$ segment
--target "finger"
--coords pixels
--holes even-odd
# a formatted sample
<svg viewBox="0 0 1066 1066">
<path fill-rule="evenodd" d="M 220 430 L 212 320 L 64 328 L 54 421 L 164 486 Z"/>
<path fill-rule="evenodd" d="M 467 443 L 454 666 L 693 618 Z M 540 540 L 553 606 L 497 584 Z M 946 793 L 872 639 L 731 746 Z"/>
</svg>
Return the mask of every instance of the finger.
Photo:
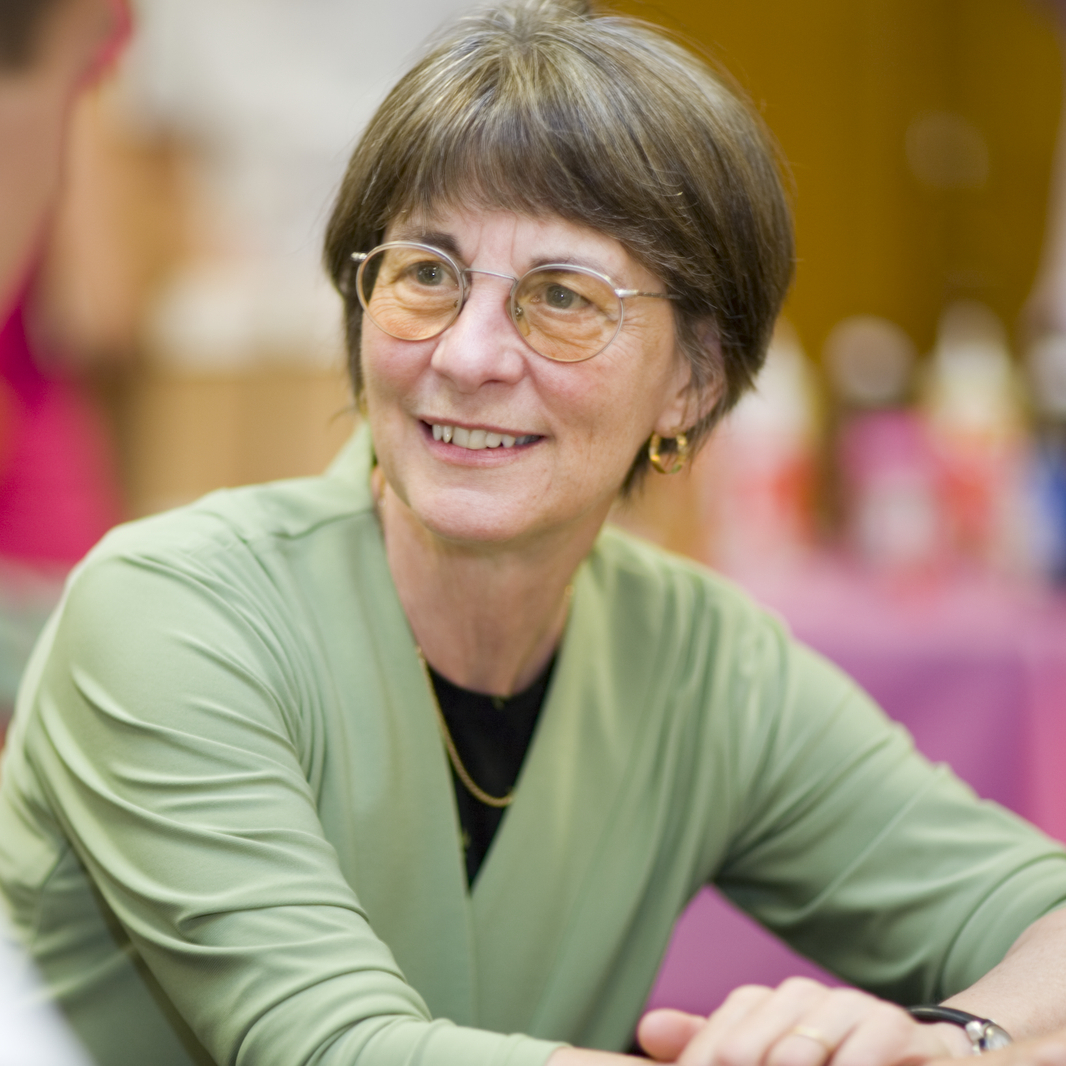
<svg viewBox="0 0 1066 1066">
<path fill-rule="evenodd" d="M 774 990 L 760 989 L 760 995 L 746 994 L 741 998 L 742 989 L 733 994 L 739 998 L 734 1009 L 730 1010 L 730 999 L 710 1020 L 707 1026 L 692 1040 L 679 1060 L 680 1066 L 761 1066 L 769 1049 L 811 1009 L 814 1004 L 826 996 L 829 990 L 816 982 L 803 978 L 791 978 Z"/>
<path fill-rule="evenodd" d="M 822 1066 L 831 1061 L 833 1066 L 904 1066 L 952 1055 L 953 1049 L 936 1027 L 917 1023 L 901 1008 L 854 989 L 839 989 L 831 992 L 799 1021 L 768 1053 L 764 1066 Z"/>
<path fill-rule="evenodd" d="M 766 1061 L 767 1066 L 823 1066 L 835 1053 L 839 1045 L 839 1037 L 831 1034 L 813 1025 L 801 1023 L 795 1026 L 780 1038 L 769 1052 Z"/>
<path fill-rule="evenodd" d="M 671 1009 L 658 1009 L 645 1014 L 638 1025 L 637 1036 L 640 1046 L 653 1060 L 661 1062 L 673 1062 L 707 1021 L 705 1017 Z"/>
<path fill-rule="evenodd" d="M 712 1013 L 704 1024 L 689 1041 L 685 1048 L 677 1057 L 678 1066 L 690 1066 L 695 1063 L 710 1061 L 705 1055 L 712 1053 L 718 1038 L 740 1024 L 764 1000 L 773 994 L 769 987 L 754 985 L 745 985 L 733 990 L 719 1008 Z"/>
<path fill-rule="evenodd" d="M 832 1059 L 837 1066 L 840 1050 L 856 1030 L 869 1023 L 871 1016 L 879 1014 L 884 1004 L 870 996 L 850 989 L 830 990 L 798 1018 L 795 1023 L 783 1033 L 766 1055 L 765 1066 L 822 1066 Z M 896 1012 L 900 1018 L 908 1022 L 909 1018 L 897 1008 L 887 1008 Z"/>
<path fill-rule="evenodd" d="M 861 1016 L 856 1015 L 848 1032 L 842 1036 L 833 1057 L 833 1066 L 910 1066 L 951 1055 L 952 1051 L 933 1027 L 917 1023 L 902 1009 L 882 1001 L 871 1000 Z"/>
</svg>

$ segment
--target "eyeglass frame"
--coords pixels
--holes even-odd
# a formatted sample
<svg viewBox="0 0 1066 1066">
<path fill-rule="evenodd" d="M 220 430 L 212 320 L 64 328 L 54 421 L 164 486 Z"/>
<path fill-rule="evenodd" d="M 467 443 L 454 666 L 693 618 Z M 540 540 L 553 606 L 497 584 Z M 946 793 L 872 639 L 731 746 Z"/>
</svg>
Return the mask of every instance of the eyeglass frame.
<svg viewBox="0 0 1066 1066">
<path fill-rule="evenodd" d="M 617 339 L 624 322 L 626 298 L 645 297 L 675 300 L 680 297 L 670 293 L 655 293 L 634 289 L 619 288 L 609 276 L 591 268 L 571 263 L 546 263 L 533 267 L 519 276 L 475 268 L 461 268 L 452 255 L 435 246 L 416 241 L 390 241 L 378 245 L 367 252 L 351 252 L 350 259 L 358 264 L 355 279 L 356 296 L 363 310 L 377 329 L 395 339 L 416 343 L 438 337 L 457 321 L 472 291 L 468 278 L 469 274 L 483 274 L 512 282 L 507 302 L 508 316 L 517 334 L 536 355 L 556 363 L 577 363 L 587 361 L 601 354 Z M 520 285 L 529 275 L 553 269 L 581 273 L 605 282 L 618 299 L 620 311 L 615 331 L 602 347 L 589 355 L 576 359 L 557 359 L 535 349 L 518 328 L 515 295 Z M 436 255 L 452 267 L 461 284 L 461 295 L 452 318 L 439 331 L 423 338 L 414 339 L 395 336 L 380 325 L 371 313 L 361 284 L 364 267 L 371 257 L 379 252 L 395 247 L 423 249 Z"/>
</svg>

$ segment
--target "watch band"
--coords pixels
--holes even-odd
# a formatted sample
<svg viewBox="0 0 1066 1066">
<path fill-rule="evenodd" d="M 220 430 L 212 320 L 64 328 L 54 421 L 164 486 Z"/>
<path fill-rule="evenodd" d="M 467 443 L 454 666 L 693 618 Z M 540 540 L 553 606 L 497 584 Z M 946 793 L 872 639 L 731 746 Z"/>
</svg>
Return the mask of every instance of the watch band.
<svg viewBox="0 0 1066 1066">
<path fill-rule="evenodd" d="M 1009 1046 L 1013 1041 L 1008 1032 L 990 1019 L 980 1017 L 967 1012 L 937 1005 L 910 1007 L 907 1012 L 917 1021 L 929 1024 L 943 1022 L 953 1024 L 962 1028 L 970 1040 L 974 1055 Z"/>
</svg>

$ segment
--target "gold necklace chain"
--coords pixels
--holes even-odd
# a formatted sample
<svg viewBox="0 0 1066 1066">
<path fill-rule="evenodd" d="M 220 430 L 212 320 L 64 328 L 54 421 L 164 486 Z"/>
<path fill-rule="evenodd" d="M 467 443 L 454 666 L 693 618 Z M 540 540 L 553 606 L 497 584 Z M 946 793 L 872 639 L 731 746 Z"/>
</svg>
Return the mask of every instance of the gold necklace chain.
<svg viewBox="0 0 1066 1066">
<path fill-rule="evenodd" d="M 515 788 L 503 796 L 492 796 L 477 785 L 463 764 L 439 703 L 428 664 L 420 646 L 416 644 L 415 649 L 426 680 L 441 734 L 450 763 L 465 788 L 479 802 L 496 809 L 506 808 L 514 802 Z M 384 487 L 376 478 L 372 486 L 374 505 L 379 524 L 384 534 Z M 564 594 L 564 606 L 568 611 L 573 592 L 573 583 L 567 583 Z M 502 705 L 498 697 L 491 697 L 498 710 Z M 381 469 L 375 465 L 372 477 Z"/>
<path fill-rule="evenodd" d="M 442 738 L 451 764 L 460 780 L 469 793 L 480 802 L 492 808 L 500 809 L 509 806 L 514 800 L 514 787 L 504 796 L 493 796 L 483 790 L 472 778 L 462 761 L 437 697 L 429 667 L 420 646 L 416 644 L 415 649 L 426 679 Z M 564 594 L 564 608 L 568 611 L 573 592 L 573 584 L 568 582 Z M 497 703 L 497 697 L 492 697 L 494 705 L 501 709 L 502 703 Z"/>
<path fill-rule="evenodd" d="M 416 651 L 425 675 L 442 737 L 451 765 L 464 786 L 473 797 L 487 806 L 498 809 L 505 808 L 514 801 L 514 788 L 502 797 L 493 796 L 481 789 L 474 781 L 462 762 L 439 703 L 428 665 L 420 647 L 416 645 Z"/>
</svg>

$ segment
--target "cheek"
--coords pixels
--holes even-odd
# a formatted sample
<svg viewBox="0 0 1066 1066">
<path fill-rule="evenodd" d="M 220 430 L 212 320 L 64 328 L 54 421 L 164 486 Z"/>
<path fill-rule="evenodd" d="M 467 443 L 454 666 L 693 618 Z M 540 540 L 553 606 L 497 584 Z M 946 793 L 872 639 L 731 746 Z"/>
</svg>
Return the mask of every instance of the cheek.
<svg viewBox="0 0 1066 1066">
<path fill-rule="evenodd" d="M 658 357 L 659 353 L 650 354 L 635 345 L 631 348 L 622 348 L 609 360 L 605 359 L 607 352 L 581 367 L 589 368 L 580 383 L 566 392 L 576 416 L 592 435 L 613 447 L 632 447 L 633 453 L 650 434 L 671 391 L 675 377 L 673 357 Z"/>
<path fill-rule="evenodd" d="M 556 395 L 560 411 L 565 407 L 570 435 L 568 454 L 575 464 L 571 468 L 572 474 L 598 482 L 604 481 L 620 486 L 636 455 L 650 434 L 658 412 L 654 401 L 657 394 L 657 383 L 649 382 L 643 374 L 626 372 L 627 365 L 622 359 L 615 366 L 606 365 L 582 375 L 580 383 L 573 383 Z"/>
<path fill-rule="evenodd" d="M 371 406 L 378 400 L 399 397 L 417 380 L 421 345 L 398 341 L 383 334 L 372 325 L 364 322 L 361 341 L 361 368 L 366 402 Z"/>
</svg>

